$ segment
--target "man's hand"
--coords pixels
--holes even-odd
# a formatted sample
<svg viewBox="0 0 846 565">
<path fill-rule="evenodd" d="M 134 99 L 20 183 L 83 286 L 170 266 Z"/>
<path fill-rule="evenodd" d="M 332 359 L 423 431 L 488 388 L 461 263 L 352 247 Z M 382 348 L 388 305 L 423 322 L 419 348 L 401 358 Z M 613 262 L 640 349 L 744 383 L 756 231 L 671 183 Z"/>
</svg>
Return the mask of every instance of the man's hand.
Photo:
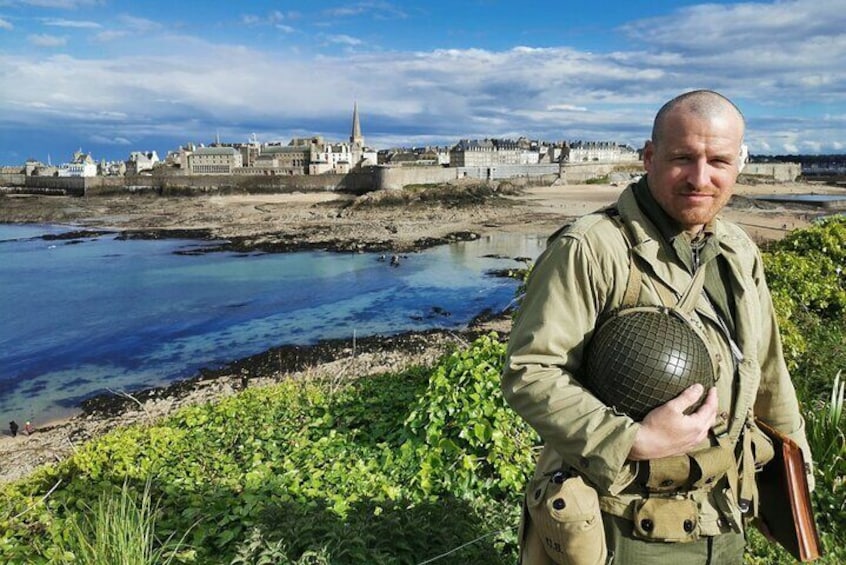
<svg viewBox="0 0 846 565">
<path fill-rule="evenodd" d="M 698 401 L 703 391 L 702 385 L 695 383 L 675 398 L 649 412 L 641 423 L 628 457 L 631 460 L 648 460 L 687 453 L 707 436 L 708 431 L 715 423 L 717 411 L 717 396 L 715 387 L 710 389 L 704 402 L 697 411 L 685 416 L 684 411 Z"/>
</svg>

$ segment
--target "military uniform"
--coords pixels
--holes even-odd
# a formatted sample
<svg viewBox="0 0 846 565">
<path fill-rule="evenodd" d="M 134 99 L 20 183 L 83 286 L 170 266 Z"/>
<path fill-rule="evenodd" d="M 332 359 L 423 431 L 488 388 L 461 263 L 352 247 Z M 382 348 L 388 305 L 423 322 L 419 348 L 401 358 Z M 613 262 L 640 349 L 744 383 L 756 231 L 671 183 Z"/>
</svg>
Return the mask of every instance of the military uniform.
<svg viewBox="0 0 846 565">
<path fill-rule="evenodd" d="M 596 558 L 602 563 L 608 553 L 616 555 L 615 563 L 625 563 L 625 553 L 666 551 L 668 541 L 680 551 L 702 545 L 710 555 L 715 544 L 742 545 L 743 525 L 757 510 L 754 470 L 773 454 L 771 446 L 753 423 L 757 417 L 797 440 L 809 462 L 810 456 L 795 392 L 784 361 L 776 320 L 758 248 L 740 227 L 718 218 L 709 224 L 703 246 L 692 245 L 683 233 L 671 233 L 671 223 L 651 196 L 645 178 L 624 190 L 613 211 L 588 214 L 555 235 L 536 263 L 510 337 L 501 389 L 510 405 L 538 431 L 545 444 L 527 491 L 527 510 L 550 501 L 547 491 L 564 477 L 579 477 L 596 492 L 609 551 Z M 605 405 L 583 386 L 584 355 L 598 320 L 623 305 L 627 293 L 641 305 L 664 305 L 684 294 L 698 269 L 706 269 L 704 288 L 695 302 L 694 316 L 700 321 L 716 366 L 718 417 L 713 432 L 688 456 L 648 462 L 628 461 L 639 424 L 613 407 Z M 521 531 L 536 536 L 528 511 Z M 641 549 L 625 550 L 618 542 L 630 539 Z M 523 563 L 534 563 L 531 549 L 524 546 Z M 663 527 L 666 515 L 679 522 L 677 527 Z M 556 546 L 557 540 L 546 538 L 539 543 Z M 640 272 L 632 288 L 632 269 Z"/>
</svg>

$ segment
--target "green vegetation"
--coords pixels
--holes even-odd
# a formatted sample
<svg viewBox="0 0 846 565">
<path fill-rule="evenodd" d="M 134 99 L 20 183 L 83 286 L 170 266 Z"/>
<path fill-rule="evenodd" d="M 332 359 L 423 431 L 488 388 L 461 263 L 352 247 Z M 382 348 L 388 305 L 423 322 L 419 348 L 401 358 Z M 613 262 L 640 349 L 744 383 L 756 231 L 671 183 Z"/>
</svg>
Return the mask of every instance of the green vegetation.
<svg viewBox="0 0 846 565">
<path fill-rule="evenodd" d="M 105 548 L 118 542 L 142 556 L 138 562 L 319 564 L 366 563 L 516 563 L 516 532 L 523 486 L 530 471 L 537 437 L 505 404 L 498 387 L 505 346 L 494 333 L 446 356 L 432 367 L 414 367 L 397 374 L 367 375 L 347 382 L 291 381 L 264 388 L 253 388 L 214 404 L 187 408 L 154 425 L 122 428 L 80 447 L 71 458 L 3 488 L 0 497 L 0 563 L 112 563 Z M 791 235 L 766 250 L 765 258 L 777 313 L 784 326 L 785 349 L 800 395 L 816 466 L 816 490 L 813 497 L 827 555 L 819 563 L 846 563 L 846 447 L 843 419 L 846 342 L 844 255 L 846 220 L 841 217 Z M 747 564 L 792 563 L 787 554 L 752 531 Z"/>
</svg>

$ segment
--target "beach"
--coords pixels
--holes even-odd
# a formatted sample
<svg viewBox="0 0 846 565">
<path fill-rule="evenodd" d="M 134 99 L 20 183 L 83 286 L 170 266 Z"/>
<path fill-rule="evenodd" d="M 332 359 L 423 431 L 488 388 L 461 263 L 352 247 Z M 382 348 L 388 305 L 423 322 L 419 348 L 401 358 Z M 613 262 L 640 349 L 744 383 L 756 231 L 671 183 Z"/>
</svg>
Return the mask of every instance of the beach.
<svg viewBox="0 0 846 565">
<path fill-rule="evenodd" d="M 330 192 L 283 194 L 248 194 L 159 197 L 152 195 L 83 197 L 0 194 L 0 221 L 8 223 L 70 224 L 81 232 L 114 232 L 125 238 L 185 237 L 222 242 L 219 249 L 276 252 L 317 249 L 341 252 L 374 251 L 400 253 L 501 232 L 547 235 L 579 216 L 613 203 L 624 186 L 604 185 L 557 185 L 519 188 L 504 184 L 493 189 L 471 185 L 457 187 L 452 195 L 423 191 L 418 193 L 384 192 L 359 196 Z M 203 371 L 194 378 L 160 389 L 101 397 L 85 402 L 79 415 L 62 422 L 33 422 L 36 432 L 12 438 L 6 428 L 0 439 L 0 483 L 27 475 L 40 466 L 63 459 L 83 442 L 121 425 L 153 422 L 183 405 L 212 401 L 247 387 L 260 386 L 289 378 L 352 378 L 398 370 L 414 364 L 431 363 L 450 348 L 465 344 L 481 333 L 496 331 L 504 337 L 510 328 L 510 318 L 506 315 L 479 319 L 462 331 L 433 331 L 348 341 L 323 342 L 310 348 L 283 345 L 247 359 L 235 360 L 223 370 Z M 783 237 L 790 230 L 804 227 L 826 211 L 813 205 L 772 203 L 752 200 L 754 196 L 778 194 L 837 194 L 846 198 L 846 189 L 818 184 L 792 183 L 739 185 L 723 216 L 742 225 L 758 243 Z"/>
</svg>

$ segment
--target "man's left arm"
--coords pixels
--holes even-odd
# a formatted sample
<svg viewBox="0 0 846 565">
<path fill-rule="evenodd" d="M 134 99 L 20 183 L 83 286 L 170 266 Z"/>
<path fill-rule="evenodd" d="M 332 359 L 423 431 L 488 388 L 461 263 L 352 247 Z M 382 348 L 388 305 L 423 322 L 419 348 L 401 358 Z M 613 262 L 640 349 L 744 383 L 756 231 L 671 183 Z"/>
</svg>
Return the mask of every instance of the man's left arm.
<svg viewBox="0 0 846 565">
<path fill-rule="evenodd" d="M 806 435 L 804 422 L 795 389 L 785 362 L 779 330 L 770 292 L 766 282 L 761 261 L 759 255 L 756 265 L 755 279 L 760 303 L 761 318 L 760 323 L 760 338 L 758 350 L 758 357 L 761 369 L 761 380 L 755 402 L 754 409 L 755 415 L 766 423 L 791 437 L 802 449 L 808 468 L 808 477 L 809 487 L 813 490 L 812 456 Z"/>
</svg>

